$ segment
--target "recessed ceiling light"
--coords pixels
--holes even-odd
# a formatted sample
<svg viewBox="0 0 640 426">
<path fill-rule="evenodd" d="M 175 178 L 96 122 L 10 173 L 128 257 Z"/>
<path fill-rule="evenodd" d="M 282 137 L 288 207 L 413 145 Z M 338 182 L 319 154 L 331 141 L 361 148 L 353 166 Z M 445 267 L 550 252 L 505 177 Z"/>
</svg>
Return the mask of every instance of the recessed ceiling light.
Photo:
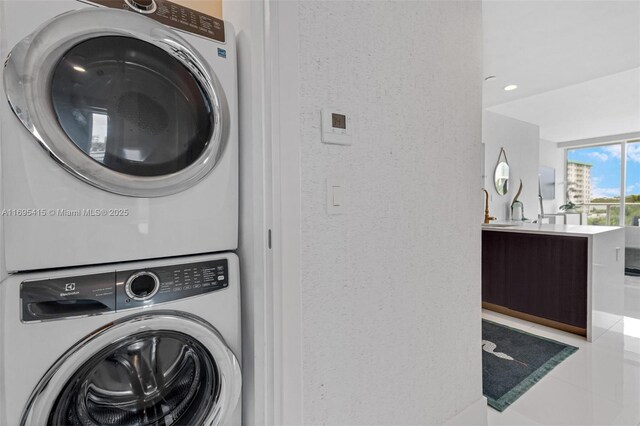
<svg viewBox="0 0 640 426">
<path fill-rule="evenodd" d="M 506 91 L 512 91 L 517 89 L 519 85 L 511 84 L 504 87 L 505 92 Z"/>
<path fill-rule="evenodd" d="M 77 66 L 73 66 L 73 69 L 79 72 L 86 72 L 86 69 L 82 68 L 84 67 Z"/>
<path fill-rule="evenodd" d="M 491 80 L 496 79 L 496 76 L 495 75 L 491 75 L 484 78 L 486 79 L 483 80 L 487 81 Z"/>
</svg>

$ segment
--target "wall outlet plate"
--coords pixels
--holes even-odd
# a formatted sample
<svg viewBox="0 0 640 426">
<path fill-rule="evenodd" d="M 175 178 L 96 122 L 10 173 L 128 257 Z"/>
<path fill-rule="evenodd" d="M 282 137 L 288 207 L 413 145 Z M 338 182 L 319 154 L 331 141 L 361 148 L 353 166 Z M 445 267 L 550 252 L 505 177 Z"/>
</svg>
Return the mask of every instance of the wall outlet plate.
<svg viewBox="0 0 640 426">
<path fill-rule="evenodd" d="M 353 126 L 350 113 L 331 108 L 326 108 L 321 111 L 321 130 L 322 142 L 327 144 L 350 145 L 353 143 Z"/>
</svg>

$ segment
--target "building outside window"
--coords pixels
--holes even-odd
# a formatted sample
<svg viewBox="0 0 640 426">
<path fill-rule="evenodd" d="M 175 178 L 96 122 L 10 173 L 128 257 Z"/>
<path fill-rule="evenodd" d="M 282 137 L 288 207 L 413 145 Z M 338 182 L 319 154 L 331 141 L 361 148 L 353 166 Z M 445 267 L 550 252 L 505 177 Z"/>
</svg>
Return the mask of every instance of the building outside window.
<svg viewBox="0 0 640 426">
<path fill-rule="evenodd" d="M 592 164 L 575 161 L 567 161 L 567 182 L 571 182 L 571 186 L 568 191 L 569 201 L 578 204 L 590 203 L 591 199 L 592 188 L 591 175 L 591 170 Z"/>
</svg>

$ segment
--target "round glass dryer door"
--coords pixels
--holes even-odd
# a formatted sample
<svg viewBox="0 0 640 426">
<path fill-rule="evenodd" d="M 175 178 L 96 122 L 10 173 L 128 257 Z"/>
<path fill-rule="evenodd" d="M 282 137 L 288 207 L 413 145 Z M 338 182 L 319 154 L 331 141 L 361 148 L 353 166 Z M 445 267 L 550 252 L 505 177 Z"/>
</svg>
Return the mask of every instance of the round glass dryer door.
<svg viewBox="0 0 640 426">
<path fill-rule="evenodd" d="M 161 311 L 153 314 L 139 314 L 116 321 L 73 347 L 48 371 L 32 394 L 22 424 L 83 425 L 134 425 L 138 426 L 211 425 L 226 424 L 233 414 L 240 397 L 241 375 L 237 359 L 215 329 L 209 324 L 189 314 Z"/>
<path fill-rule="evenodd" d="M 211 103 L 198 82 L 183 64 L 163 50 L 151 44 L 130 37 L 106 36 L 83 41 L 66 52 L 53 71 L 51 85 L 52 104 L 58 121 L 70 140 L 91 159 L 116 172 L 134 176 L 162 176 L 180 172 L 195 162 L 203 153 L 212 135 L 214 126 Z"/>
<path fill-rule="evenodd" d="M 4 77 L 8 101 L 17 117 L 36 139 L 65 170 L 89 184 L 116 194 L 138 197 L 155 197 L 173 194 L 190 188 L 209 174 L 222 154 L 228 133 L 227 106 L 222 88 L 208 62 L 185 40 L 170 29 L 146 17 L 131 12 L 111 9 L 89 8 L 65 14 L 55 18 L 15 46 L 7 60 Z"/>
</svg>

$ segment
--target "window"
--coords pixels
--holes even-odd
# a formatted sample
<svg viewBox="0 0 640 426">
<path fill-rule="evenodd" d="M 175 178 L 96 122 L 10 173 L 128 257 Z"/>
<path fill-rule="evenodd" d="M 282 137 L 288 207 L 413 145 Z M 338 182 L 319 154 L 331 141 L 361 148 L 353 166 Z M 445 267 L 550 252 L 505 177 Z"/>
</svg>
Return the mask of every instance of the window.
<svg viewBox="0 0 640 426">
<path fill-rule="evenodd" d="M 626 170 L 625 199 L 625 226 L 640 226 L 640 140 L 626 143 Z"/>
<path fill-rule="evenodd" d="M 567 202 L 572 202 L 577 205 L 577 210 L 586 216 L 586 223 L 590 225 L 618 226 L 623 224 L 629 226 L 640 226 L 640 141 L 627 141 L 610 144 L 571 149 L 567 149 L 566 178 L 565 193 Z M 622 175 L 627 175 L 623 186 Z M 624 217 L 621 221 L 621 211 Z"/>
</svg>

